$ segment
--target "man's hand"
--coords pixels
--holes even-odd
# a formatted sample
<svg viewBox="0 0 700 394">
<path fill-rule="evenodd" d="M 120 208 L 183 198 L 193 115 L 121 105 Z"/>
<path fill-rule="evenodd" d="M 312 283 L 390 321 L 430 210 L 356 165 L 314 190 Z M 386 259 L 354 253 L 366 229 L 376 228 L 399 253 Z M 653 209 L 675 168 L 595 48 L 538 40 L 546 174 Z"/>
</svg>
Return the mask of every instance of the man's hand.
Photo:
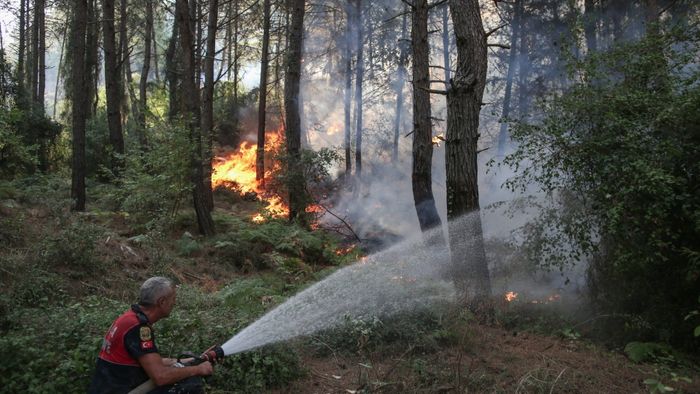
<svg viewBox="0 0 700 394">
<path fill-rule="evenodd" d="M 214 370 L 212 365 L 210 362 L 206 361 L 196 366 L 198 369 L 198 375 L 203 376 L 207 376 L 212 375 Z"/>
<path fill-rule="evenodd" d="M 220 361 L 221 361 L 221 359 L 217 353 L 216 349 L 218 349 L 216 345 L 209 347 L 206 351 L 204 351 L 200 357 L 201 358 L 206 360 L 212 363 L 216 363 Z M 223 353 L 220 349 L 218 350 Z"/>
</svg>

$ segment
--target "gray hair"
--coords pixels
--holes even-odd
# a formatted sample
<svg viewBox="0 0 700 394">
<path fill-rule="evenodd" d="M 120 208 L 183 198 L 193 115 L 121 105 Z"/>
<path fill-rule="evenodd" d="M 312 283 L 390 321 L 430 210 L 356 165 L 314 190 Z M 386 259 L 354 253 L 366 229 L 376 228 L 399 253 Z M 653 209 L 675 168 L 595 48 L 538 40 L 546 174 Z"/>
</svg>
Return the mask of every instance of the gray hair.
<svg viewBox="0 0 700 394">
<path fill-rule="evenodd" d="M 140 289 L 139 300 L 139 304 L 145 306 L 150 306 L 155 305 L 158 299 L 168 295 L 175 287 L 173 281 L 164 277 L 151 277 L 143 283 Z"/>
</svg>

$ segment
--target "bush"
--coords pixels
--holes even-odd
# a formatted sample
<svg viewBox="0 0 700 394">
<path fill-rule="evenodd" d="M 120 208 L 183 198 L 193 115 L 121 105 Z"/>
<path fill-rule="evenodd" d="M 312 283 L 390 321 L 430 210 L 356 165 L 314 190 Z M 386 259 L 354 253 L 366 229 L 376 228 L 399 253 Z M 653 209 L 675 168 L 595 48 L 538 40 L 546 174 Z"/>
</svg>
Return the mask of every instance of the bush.
<svg viewBox="0 0 700 394">
<path fill-rule="evenodd" d="M 127 157 L 126 169 L 122 178 L 122 184 L 119 195 L 121 203 L 121 209 L 128 213 L 132 224 L 137 232 L 150 231 L 162 231 L 170 227 L 172 223 L 173 215 L 180 207 L 189 206 L 190 193 L 189 168 L 190 146 L 187 135 L 187 131 L 184 127 L 160 125 L 152 131 L 150 138 L 151 148 L 143 153 L 131 152 Z"/>
<path fill-rule="evenodd" d="M 88 223 L 78 222 L 73 222 L 57 233 L 49 235 L 41 244 L 39 250 L 39 262 L 44 266 L 66 271 L 71 278 L 82 278 L 97 274 L 105 270 L 96 252 L 96 243 L 104 232 L 102 228 Z"/>
<path fill-rule="evenodd" d="M 639 316 L 655 328 L 654 337 L 690 345 L 692 326 L 682 318 L 694 307 L 699 277 L 700 201 L 698 177 L 700 163 L 697 159 L 700 148 L 700 87 L 697 83 L 700 75 L 693 56 L 700 50 L 700 31 L 695 27 L 686 31 L 673 31 L 658 35 L 647 35 L 642 41 L 623 44 L 570 66 L 577 79 L 566 92 L 546 103 L 542 120 L 533 124 L 519 124 L 512 134 L 519 148 L 505 161 L 516 167 L 521 163 L 529 163 L 509 185 L 524 188 L 534 181 L 550 196 L 551 205 L 527 228 L 524 252 L 549 269 L 586 259 L 591 262 L 589 278 L 593 295 L 599 307 L 608 312 Z"/>
</svg>

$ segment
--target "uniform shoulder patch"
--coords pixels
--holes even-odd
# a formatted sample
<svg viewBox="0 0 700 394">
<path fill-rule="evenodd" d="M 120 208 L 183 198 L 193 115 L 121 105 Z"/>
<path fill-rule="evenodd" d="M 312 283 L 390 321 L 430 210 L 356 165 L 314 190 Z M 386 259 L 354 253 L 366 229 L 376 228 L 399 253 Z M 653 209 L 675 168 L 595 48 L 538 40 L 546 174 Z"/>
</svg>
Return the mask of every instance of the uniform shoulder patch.
<svg viewBox="0 0 700 394">
<path fill-rule="evenodd" d="M 140 328 L 140 337 L 141 341 L 149 341 L 152 339 L 152 335 L 151 330 L 148 326 L 143 326 L 141 327 Z"/>
</svg>

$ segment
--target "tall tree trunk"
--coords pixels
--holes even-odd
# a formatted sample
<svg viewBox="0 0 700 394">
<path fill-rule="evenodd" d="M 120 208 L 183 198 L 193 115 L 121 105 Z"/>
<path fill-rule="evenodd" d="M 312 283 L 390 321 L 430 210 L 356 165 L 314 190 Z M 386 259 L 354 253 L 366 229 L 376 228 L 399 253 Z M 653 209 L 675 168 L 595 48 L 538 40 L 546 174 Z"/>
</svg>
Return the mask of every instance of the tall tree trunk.
<svg viewBox="0 0 700 394">
<path fill-rule="evenodd" d="M 345 181 L 351 180 L 352 170 L 351 141 L 351 115 L 352 111 L 351 107 L 352 93 L 352 66 L 353 48 L 351 43 L 353 40 L 354 23 L 355 18 L 353 17 L 354 11 L 349 1 L 346 6 L 346 24 L 344 53 L 345 75 L 344 102 L 344 136 L 345 164 Z"/>
<path fill-rule="evenodd" d="M 305 11 L 305 0 L 289 0 L 292 20 L 290 27 L 284 94 L 286 125 L 286 138 L 288 161 L 288 184 L 290 212 L 289 216 L 290 220 L 304 220 L 306 200 L 305 193 L 305 182 L 301 166 L 301 124 L 299 106 L 299 98 L 303 41 L 303 23 Z"/>
<path fill-rule="evenodd" d="M 213 210 L 212 175 L 212 155 L 213 133 L 213 107 L 214 85 L 214 63 L 216 51 L 216 40 L 218 17 L 218 0 L 209 0 L 206 46 L 206 57 L 204 61 L 204 69 L 205 81 L 203 93 L 201 129 L 204 140 L 204 154 L 203 163 L 204 185 L 205 201 L 209 210 Z"/>
<path fill-rule="evenodd" d="M 121 78 L 121 83 L 118 85 L 119 89 L 121 112 L 122 120 L 125 124 L 129 111 L 129 96 L 131 85 L 130 55 L 129 50 L 130 52 L 127 30 L 128 23 L 127 2 L 129 0 L 120 0 L 119 48 L 120 47 L 118 58 L 121 66 L 120 71 L 119 78 Z"/>
<path fill-rule="evenodd" d="M 270 0 L 264 0 L 263 31 L 261 59 L 261 70 L 259 88 L 258 125 L 256 159 L 256 180 L 261 183 L 264 188 L 265 181 L 264 177 L 265 173 L 264 159 L 265 155 L 266 108 L 267 92 L 268 60 L 270 29 Z"/>
<path fill-rule="evenodd" d="M 392 163 L 396 163 L 398 159 L 398 152 L 399 138 L 401 126 L 401 118 L 403 110 L 404 98 L 404 85 L 406 77 L 406 66 L 408 54 L 407 47 L 407 22 L 408 8 L 406 8 L 402 20 L 402 31 L 399 46 L 400 50 L 398 67 L 397 70 L 396 93 L 397 97 L 396 102 L 396 113 L 394 127 L 394 136 L 392 150 Z"/>
<path fill-rule="evenodd" d="M 356 68 L 355 91 L 356 134 L 355 157 L 355 169 L 357 181 L 360 181 L 362 176 L 362 159 L 363 115 L 363 90 L 364 68 L 364 61 L 363 57 L 364 51 L 362 4 L 362 0 L 356 0 L 356 4 L 357 40 L 357 59 Z"/>
<path fill-rule="evenodd" d="M 86 174 L 85 151 L 85 140 L 87 96 L 81 93 L 86 91 L 86 26 L 88 22 L 88 0 L 74 0 L 74 4 L 71 34 L 72 57 L 73 61 L 71 67 L 72 73 L 71 77 L 72 117 L 72 173 L 71 196 L 72 202 L 71 209 L 75 211 L 85 211 L 86 200 L 85 179 Z"/>
<path fill-rule="evenodd" d="M 412 38 L 413 56 L 413 119 L 414 123 L 413 138 L 413 160 L 412 183 L 414 202 L 421 229 L 424 232 L 442 224 L 436 208 L 432 190 L 432 173 L 431 175 L 433 147 L 432 138 L 431 110 L 429 92 L 430 87 L 429 76 L 428 10 L 428 0 L 415 0 L 413 10 Z"/>
<path fill-rule="evenodd" d="M 444 4 L 442 8 L 442 32 L 443 54 L 444 76 L 445 83 L 449 83 L 451 77 L 450 62 L 450 47 L 449 24 L 449 8 L 448 4 Z"/>
<path fill-rule="evenodd" d="M 508 120 L 510 113 L 512 90 L 513 81 L 516 67 L 517 42 L 520 32 L 521 17 L 523 4 L 524 0 L 518 0 L 514 6 L 514 14 L 512 22 L 512 28 L 510 44 L 510 50 L 508 64 L 508 68 L 503 105 L 502 117 L 498 139 L 497 154 L 497 158 L 503 158 L 508 140 Z"/>
<path fill-rule="evenodd" d="M 121 64 L 117 58 L 115 31 L 115 5 L 114 0 L 103 0 L 103 19 L 104 59 L 105 63 L 104 70 L 106 98 L 107 116 L 109 132 L 109 138 L 114 154 L 119 155 L 124 155 L 124 141 L 122 131 L 122 119 L 120 106 Z M 112 171 L 118 176 L 121 172 L 122 160 L 115 156 L 112 161 Z"/>
<path fill-rule="evenodd" d="M 61 80 L 61 74 L 63 70 L 64 55 L 65 51 L 66 43 L 68 41 L 67 37 L 69 24 L 66 24 L 63 30 L 61 44 L 61 48 L 57 70 L 56 85 L 55 84 L 52 115 L 55 121 L 58 119 L 57 109 L 57 105 L 59 88 Z"/>
<path fill-rule="evenodd" d="M 166 54 L 166 77 L 168 84 L 168 98 L 169 102 L 168 117 L 172 122 L 176 118 L 181 109 L 181 99 L 179 86 L 180 64 L 178 53 L 179 32 L 180 28 L 179 24 L 179 18 L 176 17 L 173 22 L 173 28 Z M 175 14 L 179 15 L 180 1 L 176 1 L 175 10 Z"/>
<path fill-rule="evenodd" d="M 192 148 L 190 164 L 193 202 L 200 233 L 206 236 L 215 234 L 214 223 L 205 201 L 202 160 L 202 136 L 199 130 L 199 94 L 195 82 L 195 59 L 194 36 L 190 19 L 190 12 L 188 0 L 177 0 L 177 16 L 182 54 L 184 74 L 182 79 L 183 95 L 187 107 L 186 119 L 188 123 L 190 135 L 190 141 Z"/>
<path fill-rule="evenodd" d="M 158 85 L 159 85 L 161 81 L 159 69 L 158 45 L 156 38 L 156 34 L 155 29 L 152 29 L 152 38 L 153 58 L 153 62 L 155 77 L 155 79 Z"/>
<path fill-rule="evenodd" d="M 98 22 L 99 18 L 99 13 L 96 6 L 97 0 L 88 0 L 88 19 L 86 45 L 86 69 L 87 77 L 86 86 L 84 91 L 88 99 L 86 106 L 88 111 L 87 116 L 88 120 L 93 117 L 96 111 L 98 103 L 99 59 L 99 54 L 98 50 L 99 44 L 99 33 L 100 31 Z"/>
<path fill-rule="evenodd" d="M 46 71 L 46 36 L 45 13 L 45 0 L 36 0 L 36 6 L 39 10 L 35 12 L 38 25 L 38 35 L 37 39 L 38 43 L 38 51 L 36 55 L 38 57 L 37 96 L 36 104 L 39 111 L 43 115 L 45 111 L 45 105 L 44 100 L 45 96 L 46 76 L 45 69 Z"/>
<path fill-rule="evenodd" d="M 474 297 L 480 300 L 489 296 L 491 291 L 489 275 L 484 246 L 480 212 L 477 173 L 477 152 L 479 116 L 486 79 L 487 65 L 487 55 L 486 36 L 483 28 L 478 0 L 450 0 L 449 3 L 457 42 L 458 60 L 452 83 L 448 90 L 448 111 L 446 145 L 446 173 L 449 240 L 454 272 L 459 291 L 465 300 Z"/>
<path fill-rule="evenodd" d="M 40 11 L 39 6 L 42 0 L 34 0 L 31 42 L 31 72 L 29 80 L 29 84 L 31 95 L 32 109 L 35 109 L 38 105 L 38 78 L 39 56 L 39 45 L 40 23 L 40 14 L 43 10 L 43 6 Z"/>
<path fill-rule="evenodd" d="M 239 0 L 233 0 L 234 4 L 234 27 L 233 38 L 234 42 L 233 47 L 233 91 L 234 99 L 233 101 L 237 113 L 238 103 L 238 93 L 239 71 L 239 16 Z M 238 121 L 236 121 L 236 128 L 237 130 Z"/>
<path fill-rule="evenodd" d="M 26 9 L 28 0 L 20 0 L 19 23 L 18 53 L 17 70 L 18 96 L 18 104 L 19 108 L 26 108 L 26 104 L 25 73 L 26 41 Z"/>
<path fill-rule="evenodd" d="M 198 91 L 201 89 L 202 63 L 202 51 L 203 25 L 202 21 L 203 17 L 202 6 L 202 1 L 198 0 L 189 0 L 191 5 L 191 14 L 190 16 L 192 21 L 193 31 L 196 32 L 195 51 L 195 84 Z"/>
<path fill-rule="evenodd" d="M 522 5 L 522 9 L 520 25 L 520 33 L 518 51 L 518 109 L 519 117 L 523 118 L 527 116 L 529 111 L 529 94 L 528 83 L 529 73 L 531 65 L 528 42 L 528 38 L 529 30 L 525 30 L 528 26 L 526 22 L 528 19 L 525 13 L 524 0 L 521 0 Z"/>
<path fill-rule="evenodd" d="M 148 78 L 150 70 L 151 60 L 151 46 L 152 40 L 154 19 L 153 10 L 153 0 L 146 0 L 146 13 L 144 39 L 144 52 L 143 61 L 139 84 L 139 111 L 138 116 L 139 138 L 140 144 L 143 150 L 147 147 L 146 124 L 146 114 L 148 110 L 147 99 L 147 94 Z"/>
</svg>

